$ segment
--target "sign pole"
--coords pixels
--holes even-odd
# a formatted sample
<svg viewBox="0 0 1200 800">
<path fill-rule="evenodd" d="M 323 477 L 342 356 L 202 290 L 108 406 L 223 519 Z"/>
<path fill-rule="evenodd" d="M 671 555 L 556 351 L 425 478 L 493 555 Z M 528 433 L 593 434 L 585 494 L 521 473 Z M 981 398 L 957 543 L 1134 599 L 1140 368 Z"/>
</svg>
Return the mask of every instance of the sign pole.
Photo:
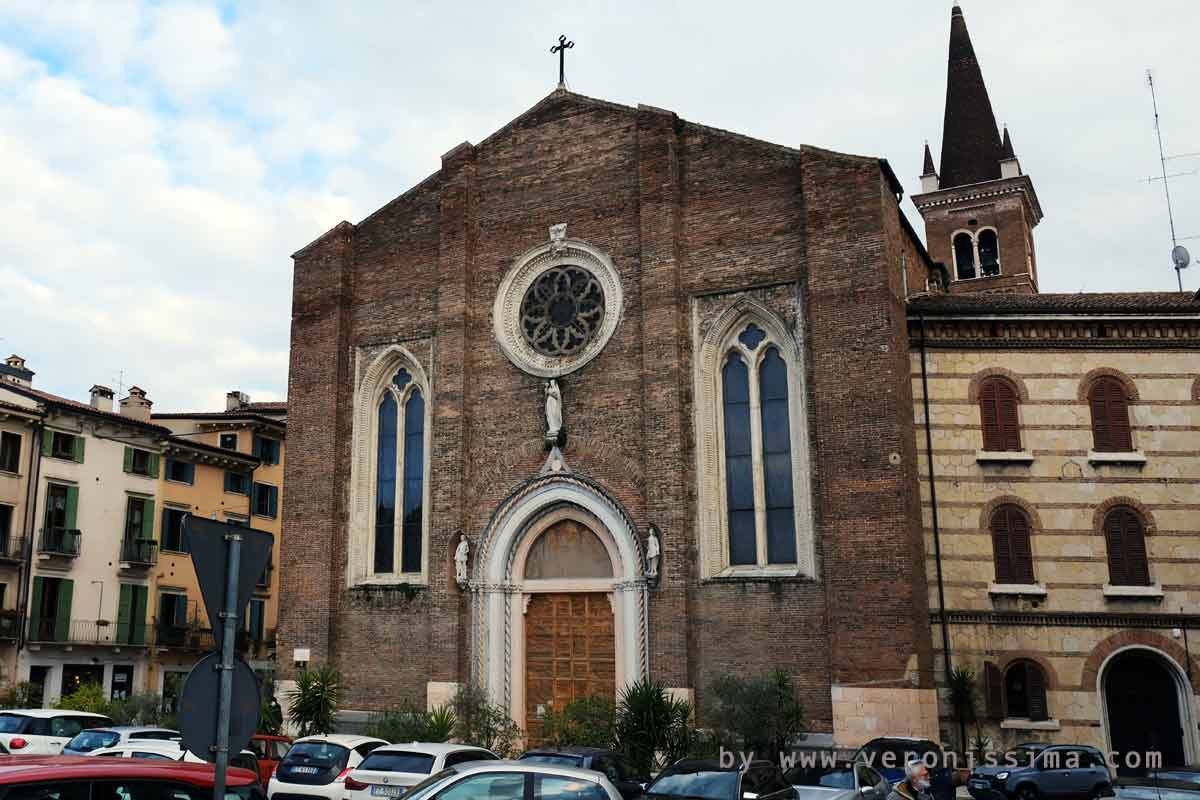
<svg viewBox="0 0 1200 800">
<path fill-rule="evenodd" d="M 221 660 L 217 668 L 219 672 L 219 694 L 215 754 L 215 766 L 213 800 L 225 800 L 226 776 L 229 757 L 228 750 L 231 714 L 236 626 L 238 615 L 237 601 L 242 539 L 241 534 L 225 534 L 224 538 L 228 545 L 224 610 L 220 615 L 222 622 Z"/>
</svg>

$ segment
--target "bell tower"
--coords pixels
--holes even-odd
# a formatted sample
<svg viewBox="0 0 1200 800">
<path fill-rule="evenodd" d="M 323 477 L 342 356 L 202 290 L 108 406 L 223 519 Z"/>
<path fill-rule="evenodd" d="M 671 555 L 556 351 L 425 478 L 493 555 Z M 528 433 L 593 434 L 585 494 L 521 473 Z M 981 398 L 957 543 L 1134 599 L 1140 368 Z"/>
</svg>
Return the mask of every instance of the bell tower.
<svg viewBox="0 0 1200 800">
<path fill-rule="evenodd" d="M 925 221 L 927 248 L 932 258 L 945 264 L 951 279 L 949 289 L 952 293 L 981 292 L 1038 293 L 1037 266 L 1032 232 L 1043 216 L 1030 176 L 1023 173 L 1006 126 L 1001 136 L 961 9 L 956 2 L 951 13 L 946 99 L 939 173 L 927 142 L 925 146 L 920 193 L 911 198 Z"/>
</svg>

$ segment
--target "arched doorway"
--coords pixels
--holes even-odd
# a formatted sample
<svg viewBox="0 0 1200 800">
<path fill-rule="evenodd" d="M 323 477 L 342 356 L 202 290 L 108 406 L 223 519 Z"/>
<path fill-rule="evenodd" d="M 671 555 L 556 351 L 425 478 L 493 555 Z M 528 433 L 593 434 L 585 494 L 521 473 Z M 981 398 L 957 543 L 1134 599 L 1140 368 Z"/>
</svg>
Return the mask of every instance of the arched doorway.
<svg viewBox="0 0 1200 800">
<path fill-rule="evenodd" d="M 1138 764 L 1144 764 L 1147 753 L 1160 752 L 1164 766 L 1185 764 L 1184 729 L 1181 712 L 1179 680 L 1174 670 L 1159 656 L 1148 650 L 1134 649 L 1119 653 L 1112 658 L 1103 673 L 1102 684 L 1111 747 L 1117 754 L 1118 776 L 1144 774 L 1144 767 L 1131 767 L 1123 754 L 1138 753 Z"/>
</svg>

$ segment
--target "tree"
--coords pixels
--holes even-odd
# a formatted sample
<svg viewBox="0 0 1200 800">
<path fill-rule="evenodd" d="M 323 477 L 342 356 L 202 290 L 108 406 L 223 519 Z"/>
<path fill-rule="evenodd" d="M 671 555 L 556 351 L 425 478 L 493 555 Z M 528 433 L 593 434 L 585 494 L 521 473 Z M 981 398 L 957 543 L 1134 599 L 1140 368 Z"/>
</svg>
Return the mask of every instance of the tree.
<svg viewBox="0 0 1200 800">
<path fill-rule="evenodd" d="M 551 709 L 546 715 L 543 725 L 543 735 L 548 744 L 555 746 L 573 745 L 594 747 L 607 749 L 613 746 L 615 726 L 615 707 L 612 698 L 600 695 L 573 700 L 560 713 Z"/>
<path fill-rule="evenodd" d="M 805 730 L 803 707 L 794 694 L 790 674 L 778 670 L 754 678 L 737 675 L 721 675 L 712 682 L 705 711 L 705 718 L 712 721 L 721 742 L 727 742 L 745 752 L 753 752 L 757 758 L 774 760 L 790 749 L 792 740 Z"/>
<path fill-rule="evenodd" d="M 966 667 L 958 667 L 951 670 L 949 686 L 949 700 L 959 723 L 960 745 L 964 755 L 969 751 L 970 744 L 967 740 L 966 725 L 978 722 L 978 704 L 977 677 L 974 671 Z M 977 726 L 977 738 L 983 737 Z"/>
<path fill-rule="evenodd" d="M 516 756 L 522 734 L 521 730 L 502 708 L 490 703 L 485 690 L 474 684 L 463 684 L 451 704 L 454 717 L 453 737 L 458 741 L 485 747 L 503 758 Z"/>
<path fill-rule="evenodd" d="M 298 727 L 300 736 L 332 733 L 336 726 L 336 714 L 343 693 L 338 670 L 331 665 L 325 664 L 312 670 L 306 669 L 297 676 L 296 686 L 289 694 L 289 718 Z"/>
</svg>

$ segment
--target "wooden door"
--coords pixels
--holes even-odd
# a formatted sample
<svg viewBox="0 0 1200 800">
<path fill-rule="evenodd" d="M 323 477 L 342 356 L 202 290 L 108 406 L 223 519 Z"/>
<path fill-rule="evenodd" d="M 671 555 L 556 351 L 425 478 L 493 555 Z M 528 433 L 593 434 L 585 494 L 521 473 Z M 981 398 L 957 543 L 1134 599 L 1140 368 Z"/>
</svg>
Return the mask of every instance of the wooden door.
<svg viewBox="0 0 1200 800">
<path fill-rule="evenodd" d="M 604 593 L 532 594 L 525 615 L 526 657 L 526 725 L 531 747 L 541 741 L 543 713 L 550 709 L 560 712 L 573 700 L 596 695 L 615 696 L 615 647 L 613 610 Z"/>
</svg>

